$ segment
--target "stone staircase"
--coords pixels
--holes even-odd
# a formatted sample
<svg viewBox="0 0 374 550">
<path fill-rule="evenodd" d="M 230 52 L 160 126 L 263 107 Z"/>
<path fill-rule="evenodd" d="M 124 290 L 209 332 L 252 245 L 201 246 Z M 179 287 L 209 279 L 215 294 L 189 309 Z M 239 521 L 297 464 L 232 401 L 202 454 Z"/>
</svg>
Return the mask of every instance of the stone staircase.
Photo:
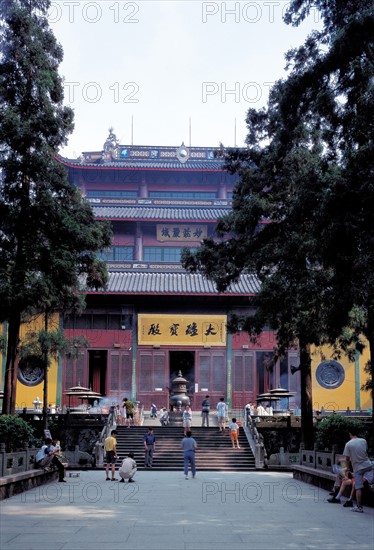
<svg viewBox="0 0 374 550">
<path fill-rule="evenodd" d="M 233 450 L 228 428 L 224 433 L 213 427 L 207 428 L 193 427 L 192 434 L 198 445 L 196 456 L 197 469 L 201 471 L 242 471 L 255 470 L 255 460 L 243 428 L 239 432 L 239 443 L 241 448 Z M 180 442 L 183 437 L 183 429 L 179 427 L 159 427 L 154 429 L 156 440 L 156 449 L 153 462 L 153 469 L 161 471 L 174 471 L 183 470 L 183 452 L 180 446 Z M 143 438 L 149 428 L 145 426 L 128 428 L 118 425 L 117 448 L 118 454 L 120 459 L 117 464 L 131 451 L 135 453 L 135 458 L 139 470 L 144 470 L 144 447 Z"/>
</svg>

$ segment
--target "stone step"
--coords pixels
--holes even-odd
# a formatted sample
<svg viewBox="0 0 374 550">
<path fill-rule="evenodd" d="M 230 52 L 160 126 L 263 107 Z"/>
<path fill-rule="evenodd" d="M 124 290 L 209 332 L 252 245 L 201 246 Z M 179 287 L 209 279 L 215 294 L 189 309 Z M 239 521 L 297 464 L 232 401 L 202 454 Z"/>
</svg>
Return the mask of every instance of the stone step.
<svg viewBox="0 0 374 550">
<path fill-rule="evenodd" d="M 233 449 L 228 429 L 222 433 L 215 427 L 208 428 L 197 427 L 193 429 L 193 437 L 197 440 L 198 448 L 196 454 L 197 468 L 202 471 L 246 471 L 255 469 L 255 460 L 243 429 L 239 430 L 239 439 L 240 449 Z M 183 469 L 183 454 L 179 444 L 183 436 L 183 431 L 180 426 L 157 427 L 154 431 L 156 439 L 156 449 L 153 464 L 153 470 L 173 471 Z M 149 429 L 145 427 L 133 427 L 129 428 L 118 426 L 117 447 L 120 460 L 130 451 L 134 452 L 136 462 L 139 470 L 144 470 L 144 447 L 143 438 Z"/>
</svg>

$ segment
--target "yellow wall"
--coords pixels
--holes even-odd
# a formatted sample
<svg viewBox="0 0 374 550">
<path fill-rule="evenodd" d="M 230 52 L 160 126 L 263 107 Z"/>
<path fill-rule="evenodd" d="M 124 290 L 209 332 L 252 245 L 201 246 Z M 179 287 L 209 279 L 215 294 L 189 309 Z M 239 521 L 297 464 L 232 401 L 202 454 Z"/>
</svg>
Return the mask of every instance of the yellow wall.
<svg viewBox="0 0 374 550">
<path fill-rule="evenodd" d="M 18 380 L 17 384 L 16 403 L 16 407 L 21 409 L 25 407 L 30 408 L 35 407 L 32 403 L 38 396 L 41 402 L 43 399 L 43 382 L 37 385 L 29 387 Z M 48 399 L 49 403 L 56 404 L 57 383 L 58 367 L 58 362 L 52 358 L 48 372 Z M 43 318 L 39 316 L 36 320 L 21 326 L 20 337 L 22 342 L 27 336 L 27 332 L 40 330 L 43 326 Z M 58 330 L 58 314 L 49 322 L 49 330 Z M 5 359 L 0 354 L 1 379 L 4 380 Z M 0 334 L 2 333 L 3 327 L 0 327 Z"/>
<path fill-rule="evenodd" d="M 325 347 L 314 349 L 312 355 L 312 372 L 313 394 L 313 409 L 320 409 L 323 407 L 328 410 L 345 410 L 348 406 L 350 410 L 365 410 L 371 407 L 371 401 L 370 392 L 361 391 L 362 384 L 366 381 L 368 374 L 364 372 L 364 367 L 369 358 L 369 349 L 366 347 L 362 355 L 357 354 L 356 361 L 350 361 L 343 355 L 337 361 L 343 366 L 345 377 L 343 383 L 338 387 L 334 389 L 328 389 L 321 386 L 316 377 L 316 371 L 319 364 L 323 361 L 327 361 L 333 359 L 332 354 L 332 349 L 326 346 Z"/>
<path fill-rule="evenodd" d="M 369 358 L 369 349 L 365 349 L 362 355 L 357 356 L 356 362 L 351 362 L 343 355 L 338 361 L 344 369 L 345 378 L 343 383 L 336 389 L 326 389 L 319 384 L 316 377 L 316 370 L 321 361 L 332 359 L 332 350 L 328 346 L 312 350 L 313 409 L 319 409 L 324 408 L 328 410 L 344 410 L 348 407 L 352 410 L 360 409 L 365 410 L 371 408 L 371 402 L 370 393 L 361 391 L 361 386 L 366 380 L 368 376 L 364 371 L 364 367 Z M 32 401 L 38 396 L 43 401 L 43 383 L 30 387 L 26 386 L 18 380 L 17 387 L 17 408 L 33 407 Z M 58 363 L 52 359 L 49 371 L 49 402 L 56 405 L 58 386 Z M 42 319 L 40 318 L 28 325 L 23 325 L 21 329 L 21 339 L 25 337 L 27 332 L 31 330 L 39 330 L 42 326 Z M 4 380 L 4 368 L 5 358 L 0 354 L 1 379 Z M 56 316 L 50 324 L 50 328 L 54 330 L 58 329 L 58 316 Z M 4 330 L 0 324 L 0 336 Z"/>
</svg>

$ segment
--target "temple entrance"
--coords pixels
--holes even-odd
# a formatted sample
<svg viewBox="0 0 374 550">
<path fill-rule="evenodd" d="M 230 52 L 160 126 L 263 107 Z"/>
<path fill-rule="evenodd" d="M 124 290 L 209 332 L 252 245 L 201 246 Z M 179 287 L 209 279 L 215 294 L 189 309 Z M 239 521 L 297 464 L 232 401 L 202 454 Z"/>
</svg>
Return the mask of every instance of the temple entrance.
<svg viewBox="0 0 374 550">
<path fill-rule="evenodd" d="M 106 383 L 107 361 L 107 350 L 88 350 L 89 358 L 89 387 L 94 391 L 99 393 L 103 396 L 107 395 L 106 394 Z"/>
<path fill-rule="evenodd" d="M 169 352 L 170 388 L 172 380 L 178 376 L 178 372 L 181 371 L 182 375 L 188 382 L 187 389 L 188 395 L 191 401 L 191 406 L 193 409 L 193 400 L 195 388 L 195 351 L 190 351 L 184 350 L 182 351 L 171 351 Z"/>
</svg>

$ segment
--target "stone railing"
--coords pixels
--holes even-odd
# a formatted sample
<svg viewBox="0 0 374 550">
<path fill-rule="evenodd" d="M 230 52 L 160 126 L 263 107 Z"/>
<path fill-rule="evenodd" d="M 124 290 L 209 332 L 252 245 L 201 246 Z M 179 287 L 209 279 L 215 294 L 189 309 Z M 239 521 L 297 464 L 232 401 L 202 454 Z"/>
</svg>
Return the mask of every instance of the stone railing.
<svg viewBox="0 0 374 550">
<path fill-rule="evenodd" d="M 76 446 L 74 451 L 63 451 L 63 456 L 66 457 L 69 469 L 74 468 L 90 468 L 94 466 L 94 457 L 90 454 L 86 452 L 80 450 L 79 446 Z M 63 463 L 63 458 L 62 461 Z"/>
<path fill-rule="evenodd" d="M 337 463 L 337 458 L 342 455 L 335 450 L 331 451 L 327 451 L 307 450 L 301 448 L 299 454 L 300 454 L 299 465 L 308 466 L 306 467 L 318 469 L 331 472 L 332 470 L 332 466 Z"/>
<path fill-rule="evenodd" d="M 1 477 L 31 470 L 35 469 L 35 457 L 39 449 L 35 448 L 27 448 L 23 450 L 11 453 L 5 453 L 5 445 L 1 443 L 0 448 L 0 477 Z"/>
<path fill-rule="evenodd" d="M 249 410 L 245 409 L 243 413 L 244 425 L 244 429 L 252 451 L 255 458 L 256 469 L 262 469 L 265 467 L 266 455 L 266 451 L 264 446 L 263 437 L 258 431 L 256 427 L 256 424 L 249 414 Z"/>
<path fill-rule="evenodd" d="M 302 444 L 299 452 L 291 453 L 284 451 L 283 447 L 280 448 L 280 453 L 271 454 L 267 462 L 269 467 L 276 466 L 289 466 L 290 469 L 296 465 L 325 472 L 332 473 L 333 465 L 338 463 L 339 460 L 342 455 L 335 448 L 331 451 L 308 450 L 303 449 Z"/>
<path fill-rule="evenodd" d="M 20 451 L 9 453 L 5 452 L 5 444 L 0 444 L 0 477 L 17 474 L 35 469 L 35 458 L 39 448 L 27 448 Z M 93 456 L 86 452 L 81 451 L 77 445 L 73 451 L 63 451 L 63 455 L 67 460 L 69 468 L 83 468 L 92 467 L 94 462 Z"/>
<path fill-rule="evenodd" d="M 285 452 L 283 447 L 280 447 L 279 453 L 277 453 L 270 455 L 267 461 L 268 468 L 292 468 L 292 466 L 296 464 L 299 465 L 300 463 L 300 452 L 291 453 L 289 452 Z"/>
<path fill-rule="evenodd" d="M 111 405 L 109 412 L 106 422 L 103 428 L 99 438 L 95 445 L 95 458 L 96 466 L 103 467 L 104 463 L 104 445 L 105 439 L 109 436 L 112 429 L 115 429 L 115 417 L 116 419 L 115 411 L 115 407 Z"/>
</svg>

